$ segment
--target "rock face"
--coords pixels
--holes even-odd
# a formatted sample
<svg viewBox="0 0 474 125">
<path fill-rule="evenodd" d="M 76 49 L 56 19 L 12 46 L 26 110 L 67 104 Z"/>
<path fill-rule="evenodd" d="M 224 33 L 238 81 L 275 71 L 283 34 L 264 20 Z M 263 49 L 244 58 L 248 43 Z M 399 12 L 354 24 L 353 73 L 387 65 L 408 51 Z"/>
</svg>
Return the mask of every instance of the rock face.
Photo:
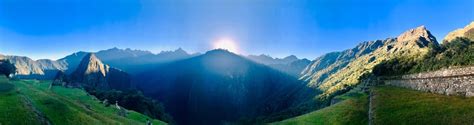
<svg viewBox="0 0 474 125">
<path fill-rule="evenodd" d="M 430 46 L 439 46 L 436 40 L 424 26 L 422 26 L 408 30 L 396 38 L 391 38 L 384 40 L 380 40 L 365 42 L 360 44 L 355 48 L 339 52 L 328 53 L 312 61 L 312 62 L 303 72 L 304 75 L 299 79 L 308 81 L 308 85 L 322 90 L 325 92 L 320 96 L 325 97 L 346 88 L 346 87 L 355 85 L 359 83 L 359 77 L 365 74 L 372 72 L 373 67 L 383 61 L 396 58 L 419 59 L 428 52 Z"/>
<path fill-rule="evenodd" d="M 417 90 L 422 91 L 436 93 L 440 94 L 449 95 L 465 96 L 470 97 L 474 96 L 474 66 L 469 67 L 452 69 L 447 69 L 430 72 L 414 74 L 400 76 L 402 77 L 398 79 L 383 80 L 384 83 L 388 85 L 398 86 Z"/>
<path fill-rule="evenodd" d="M 300 77 L 300 74 L 303 70 L 311 61 L 307 59 L 298 59 L 296 56 L 292 55 L 286 57 L 281 59 L 279 58 L 274 58 L 267 55 L 262 55 L 264 54 L 256 56 L 257 55 L 251 55 L 247 56 L 247 58 L 258 63 L 260 63 L 271 67 L 275 69 L 283 72 L 295 77 Z"/>
<path fill-rule="evenodd" d="M 417 44 L 421 44 L 420 47 L 425 46 L 429 43 L 437 43 L 436 40 L 426 28 L 425 26 L 421 26 L 414 29 L 411 29 L 405 32 L 399 36 L 397 38 L 398 44 L 402 44 L 406 45 L 410 44 L 410 41 L 416 41 Z"/>
<path fill-rule="evenodd" d="M 445 38 L 444 37 L 443 43 L 449 42 L 453 40 L 457 37 L 465 37 L 469 39 L 474 41 L 474 21 L 472 22 L 468 25 L 463 28 L 458 29 L 449 33 L 448 34 Z"/>
<path fill-rule="evenodd" d="M 76 69 L 71 75 L 70 79 L 71 79 L 70 83 L 74 86 L 78 85 L 85 88 L 104 89 L 125 89 L 130 87 L 130 79 L 128 75 L 124 72 L 114 68 L 109 67 L 108 65 L 104 64 L 96 57 L 94 53 L 89 53 L 83 58 L 81 62 Z"/>
</svg>

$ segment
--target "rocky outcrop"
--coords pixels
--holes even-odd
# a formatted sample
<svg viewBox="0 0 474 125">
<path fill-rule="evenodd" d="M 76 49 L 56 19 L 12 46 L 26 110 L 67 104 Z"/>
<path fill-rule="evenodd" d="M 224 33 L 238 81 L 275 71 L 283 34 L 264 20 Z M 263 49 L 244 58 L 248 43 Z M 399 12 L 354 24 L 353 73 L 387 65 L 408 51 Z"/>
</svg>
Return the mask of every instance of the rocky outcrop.
<svg viewBox="0 0 474 125">
<path fill-rule="evenodd" d="M 96 57 L 94 53 L 89 53 L 84 57 L 79 65 L 75 71 L 71 74 L 69 83 L 68 84 L 72 86 L 78 86 L 86 88 L 103 89 L 125 89 L 130 87 L 130 79 L 128 74 L 120 70 L 111 67 L 103 63 Z"/>
<path fill-rule="evenodd" d="M 421 91 L 436 93 L 440 94 L 449 95 L 465 96 L 470 97 L 474 96 L 474 66 L 469 67 L 450 69 L 445 69 L 431 72 L 421 73 L 416 74 L 404 75 L 398 78 L 394 78 L 386 80 L 383 80 L 384 84 L 402 87 L 409 88 Z"/>
<path fill-rule="evenodd" d="M 444 37 L 443 43 L 449 42 L 453 40 L 458 37 L 465 37 L 469 39 L 474 41 L 474 21 L 472 22 L 468 25 L 463 28 L 458 29 L 449 33 L 448 34 L 445 38 Z"/>
<path fill-rule="evenodd" d="M 421 47 L 427 46 L 430 43 L 437 43 L 435 37 L 431 35 L 431 33 L 427 30 L 425 26 L 419 26 L 419 27 L 412 29 L 409 30 L 403 33 L 399 36 L 397 38 L 397 44 L 407 45 L 416 45 L 412 42 L 409 41 L 416 41 L 415 43 Z M 407 46 L 409 47 L 411 46 Z"/>
</svg>

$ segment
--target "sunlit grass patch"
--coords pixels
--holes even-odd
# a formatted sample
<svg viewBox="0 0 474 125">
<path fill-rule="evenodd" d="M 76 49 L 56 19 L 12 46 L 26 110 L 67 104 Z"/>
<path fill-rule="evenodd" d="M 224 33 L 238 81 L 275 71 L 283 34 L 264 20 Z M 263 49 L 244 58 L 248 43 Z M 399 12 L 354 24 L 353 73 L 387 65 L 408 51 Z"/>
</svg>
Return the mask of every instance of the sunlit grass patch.
<svg viewBox="0 0 474 125">
<path fill-rule="evenodd" d="M 375 123 L 387 125 L 392 124 L 474 124 L 474 98 L 468 98 L 456 96 L 448 96 L 418 91 L 402 88 L 387 86 L 374 87 L 376 98 L 374 101 L 375 106 Z"/>
</svg>

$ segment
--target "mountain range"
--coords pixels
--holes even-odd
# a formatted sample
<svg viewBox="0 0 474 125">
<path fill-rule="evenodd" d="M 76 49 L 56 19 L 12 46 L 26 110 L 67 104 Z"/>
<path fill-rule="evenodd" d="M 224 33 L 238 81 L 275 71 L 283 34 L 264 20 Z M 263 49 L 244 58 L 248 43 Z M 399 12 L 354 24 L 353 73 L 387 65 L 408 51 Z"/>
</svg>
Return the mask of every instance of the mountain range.
<svg viewBox="0 0 474 125">
<path fill-rule="evenodd" d="M 258 63 L 260 63 L 271 67 L 280 71 L 288 74 L 297 78 L 300 77 L 300 74 L 305 67 L 312 61 L 309 60 L 304 58 L 302 59 L 298 59 L 296 56 L 292 55 L 288 56 L 284 58 L 274 58 L 268 55 L 262 55 L 248 55 L 247 58 Z"/>
<path fill-rule="evenodd" d="M 328 53 L 316 59 L 303 71 L 303 75 L 300 79 L 307 81 L 308 85 L 321 90 L 325 93 L 317 96 L 326 98 L 331 96 L 337 92 L 356 85 L 360 82 L 359 78 L 365 74 L 371 74 L 373 67 L 383 61 L 398 58 L 403 58 L 416 60 L 422 57 L 428 52 L 430 48 L 438 47 L 439 45 L 435 38 L 424 26 L 421 26 L 410 30 L 403 33 L 396 38 L 388 38 L 384 40 L 378 40 L 361 43 L 354 48 L 339 52 Z"/>
<path fill-rule="evenodd" d="M 375 66 L 385 61 L 397 59 L 412 60 L 420 60 L 432 50 L 440 47 L 438 41 L 424 25 L 402 32 L 398 37 L 363 42 L 354 47 L 343 51 L 327 53 L 311 61 L 306 59 L 300 59 L 293 55 L 283 58 L 274 58 L 267 55 L 255 55 L 243 56 L 221 49 L 211 50 L 203 54 L 190 54 L 181 49 L 154 54 L 148 51 L 114 48 L 93 53 L 89 52 L 78 52 L 57 60 L 33 60 L 27 57 L 0 55 L 0 59 L 9 59 L 17 67 L 16 78 L 54 79 L 56 75 L 66 80 L 67 85 L 103 89 L 115 89 L 136 88 L 141 90 L 145 95 L 163 103 L 166 110 L 171 114 L 178 124 L 204 124 L 251 123 L 272 121 L 305 113 L 311 110 L 329 105 L 331 98 L 345 92 L 361 84 L 361 79 L 368 74 L 371 74 Z M 464 37 L 473 40 L 474 22 L 467 26 L 449 33 L 443 41 L 446 43 L 458 37 Z"/>
</svg>

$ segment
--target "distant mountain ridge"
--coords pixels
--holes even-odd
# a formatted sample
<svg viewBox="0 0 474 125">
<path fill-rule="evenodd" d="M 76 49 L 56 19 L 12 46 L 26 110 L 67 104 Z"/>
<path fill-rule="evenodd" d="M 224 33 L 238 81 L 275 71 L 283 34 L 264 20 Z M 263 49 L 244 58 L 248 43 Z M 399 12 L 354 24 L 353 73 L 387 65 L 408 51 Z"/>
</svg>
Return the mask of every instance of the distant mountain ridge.
<svg viewBox="0 0 474 125">
<path fill-rule="evenodd" d="M 199 55 L 199 53 L 190 54 L 182 49 L 180 48 L 173 51 L 162 51 L 158 54 L 154 54 L 148 51 L 135 50 L 125 49 L 120 49 L 114 48 L 97 52 L 97 57 L 101 59 L 105 63 L 110 65 L 124 70 L 132 74 L 136 74 L 150 68 L 150 67 L 154 67 L 160 64 L 175 61 L 192 57 Z M 122 56 L 116 56 L 120 54 Z"/>
<path fill-rule="evenodd" d="M 157 54 L 154 54 L 148 51 L 138 50 L 125 49 L 111 48 L 112 49 L 98 51 L 94 54 L 103 62 L 109 65 L 123 70 L 127 70 L 131 72 L 138 72 L 143 69 L 151 65 L 188 58 L 194 56 L 199 55 L 199 53 L 189 54 L 185 51 L 180 48 L 174 51 L 163 51 Z M 35 61 L 30 58 L 24 56 L 20 56 L 0 55 L 0 59 L 7 59 L 13 62 L 17 69 L 15 77 L 21 78 L 44 79 L 53 79 L 58 71 L 64 71 L 64 73 L 69 74 L 73 73 L 79 65 L 81 61 L 85 56 L 91 52 L 80 51 L 69 55 L 57 60 L 41 59 Z M 139 69 L 141 70 L 134 70 Z"/>
<path fill-rule="evenodd" d="M 268 55 L 260 54 L 262 55 L 248 55 L 247 58 L 258 63 L 264 64 L 295 77 L 300 77 L 300 75 L 303 70 L 306 66 L 310 64 L 311 61 L 305 58 L 301 59 L 298 59 L 296 56 L 292 55 L 288 56 L 284 58 L 274 58 Z"/>
<path fill-rule="evenodd" d="M 58 70 L 65 70 L 67 69 L 67 65 L 63 62 L 59 61 L 55 61 L 46 59 L 42 59 L 35 61 L 29 58 L 24 56 L 20 56 L 2 55 L 0 53 L 0 60 L 6 59 L 11 61 L 15 66 L 17 70 L 16 69 L 15 77 L 22 78 L 29 78 L 46 79 L 50 79 L 54 78 Z"/>
</svg>

